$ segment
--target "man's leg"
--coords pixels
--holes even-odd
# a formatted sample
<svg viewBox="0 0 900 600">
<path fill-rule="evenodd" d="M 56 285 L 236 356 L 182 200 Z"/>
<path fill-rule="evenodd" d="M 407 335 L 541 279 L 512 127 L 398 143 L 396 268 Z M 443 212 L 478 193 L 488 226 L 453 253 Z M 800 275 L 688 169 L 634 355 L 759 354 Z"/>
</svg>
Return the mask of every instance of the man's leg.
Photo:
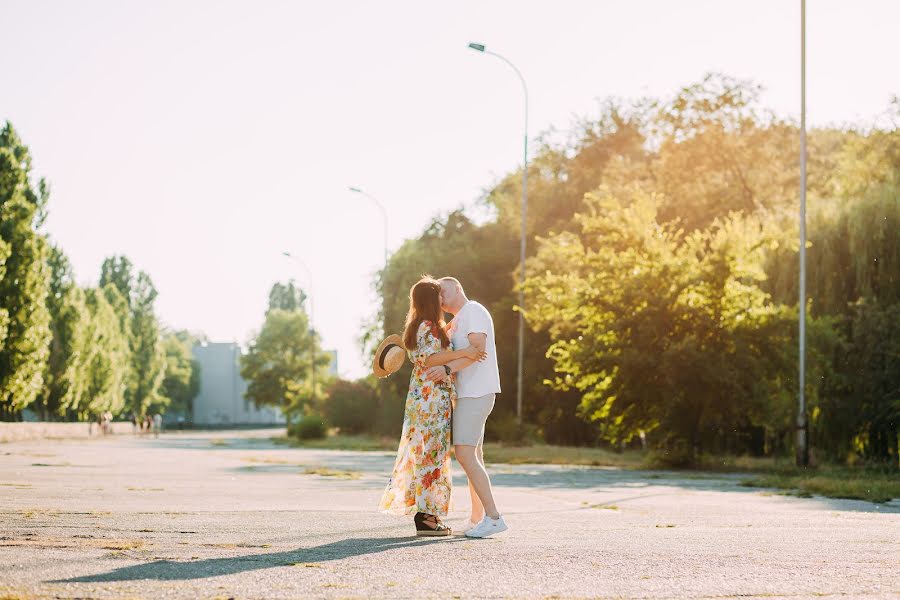
<svg viewBox="0 0 900 600">
<path fill-rule="evenodd" d="M 468 481 L 468 486 L 471 499 L 471 507 L 472 505 L 470 520 L 473 523 L 479 523 L 484 516 L 485 512 L 484 507 L 476 492 L 471 480 L 470 478 Z M 483 468 L 485 467 L 483 455 L 483 443 L 479 443 L 476 449 L 476 458 Z"/>
<path fill-rule="evenodd" d="M 477 446 L 456 445 L 455 450 L 458 461 L 466 473 L 471 490 L 473 487 L 475 493 L 488 517 L 495 519 L 500 518 L 494 501 L 489 477 L 483 465 L 478 459 Z"/>
</svg>

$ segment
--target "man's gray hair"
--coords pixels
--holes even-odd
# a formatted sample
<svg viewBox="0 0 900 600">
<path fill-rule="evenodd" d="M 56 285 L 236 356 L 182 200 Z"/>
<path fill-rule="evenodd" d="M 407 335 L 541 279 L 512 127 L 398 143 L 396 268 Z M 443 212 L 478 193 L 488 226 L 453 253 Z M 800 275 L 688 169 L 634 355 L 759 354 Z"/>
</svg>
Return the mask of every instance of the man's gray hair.
<svg viewBox="0 0 900 600">
<path fill-rule="evenodd" d="M 446 277 L 442 277 L 437 281 L 442 282 L 452 282 L 458 289 L 463 290 L 463 287 L 459 280 L 453 277 L 448 276 Z"/>
</svg>

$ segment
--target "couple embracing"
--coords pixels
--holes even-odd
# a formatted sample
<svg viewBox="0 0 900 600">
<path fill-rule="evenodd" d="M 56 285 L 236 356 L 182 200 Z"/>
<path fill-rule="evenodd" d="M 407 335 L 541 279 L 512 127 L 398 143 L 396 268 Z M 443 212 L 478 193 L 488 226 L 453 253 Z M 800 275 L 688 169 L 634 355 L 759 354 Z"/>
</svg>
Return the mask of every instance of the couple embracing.
<svg viewBox="0 0 900 600">
<path fill-rule="evenodd" d="M 376 354 L 375 374 L 390 374 L 383 363 L 391 350 L 403 357 L 398 345 L 407 351 L 414 365 L 407 396 L 402 433 L 393 472 L 379 506 L 382 511 L 405 515 L 413 514 L 417 536 L 447 536 L 453 532 L 440 518 L 448 514 L 451 494 L 451 445 L 467 477 L 472 506 L 469 521 L 462 528 L 466 536 L 482 538 L 505 531 L 507 527 L 495 504 L 483 457 L 484 427 L 500 389 L 493 321 L 488 311 L 479 303 L 468 299 L 459 281 L 449 276 L 437 280 L 426 275 L 412 287 L 404 335 L 386 339 Z M 444 311 L 454 317 L 448 326 L 443 319 Z"/>
</svg>

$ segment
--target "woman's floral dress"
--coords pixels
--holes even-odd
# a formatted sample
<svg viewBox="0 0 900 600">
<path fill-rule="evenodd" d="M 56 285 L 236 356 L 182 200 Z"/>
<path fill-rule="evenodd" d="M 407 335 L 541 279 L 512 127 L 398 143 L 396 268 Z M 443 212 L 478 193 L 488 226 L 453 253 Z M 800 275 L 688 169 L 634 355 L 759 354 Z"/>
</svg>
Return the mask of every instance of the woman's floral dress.
<svg viewBox="0 0 900 600">
<path fill-rule="evenodd" d="M 417 334 L 417 349 L 410 353 L 414 365 L 406 401 L 402 434 L 392 475 L 378 507 L 383 511 L 403 515 L 420 512 L 444 517 L 448 513 L 451 493 L 451 405 L 455 391 L 451 380 L 435 384 L 425 379 L 425 361 L 432 354 L 443 351 L 438 333 L 437 325 L 428 320 L 420 324 Z"/>
</svg>

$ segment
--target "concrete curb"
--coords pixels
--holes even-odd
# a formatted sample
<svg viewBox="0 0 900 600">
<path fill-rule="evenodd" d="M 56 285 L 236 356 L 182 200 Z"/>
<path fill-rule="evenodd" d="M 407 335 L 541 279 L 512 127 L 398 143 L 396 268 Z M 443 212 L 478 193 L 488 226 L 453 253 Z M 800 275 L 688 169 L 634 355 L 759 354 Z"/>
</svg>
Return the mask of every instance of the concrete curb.
<svg viewBox="0 0 900 600">
<path fill-rule="evenodd" d="M 101 435 L 96 424 L 92 426 L 86 422 L 0 422 L 0 443 L 31 440 L 99 437 Z M 112 434 L 132 434 L 132 425 L 129 421 L 112 422 L 111 426 Z"/>
</svg>

